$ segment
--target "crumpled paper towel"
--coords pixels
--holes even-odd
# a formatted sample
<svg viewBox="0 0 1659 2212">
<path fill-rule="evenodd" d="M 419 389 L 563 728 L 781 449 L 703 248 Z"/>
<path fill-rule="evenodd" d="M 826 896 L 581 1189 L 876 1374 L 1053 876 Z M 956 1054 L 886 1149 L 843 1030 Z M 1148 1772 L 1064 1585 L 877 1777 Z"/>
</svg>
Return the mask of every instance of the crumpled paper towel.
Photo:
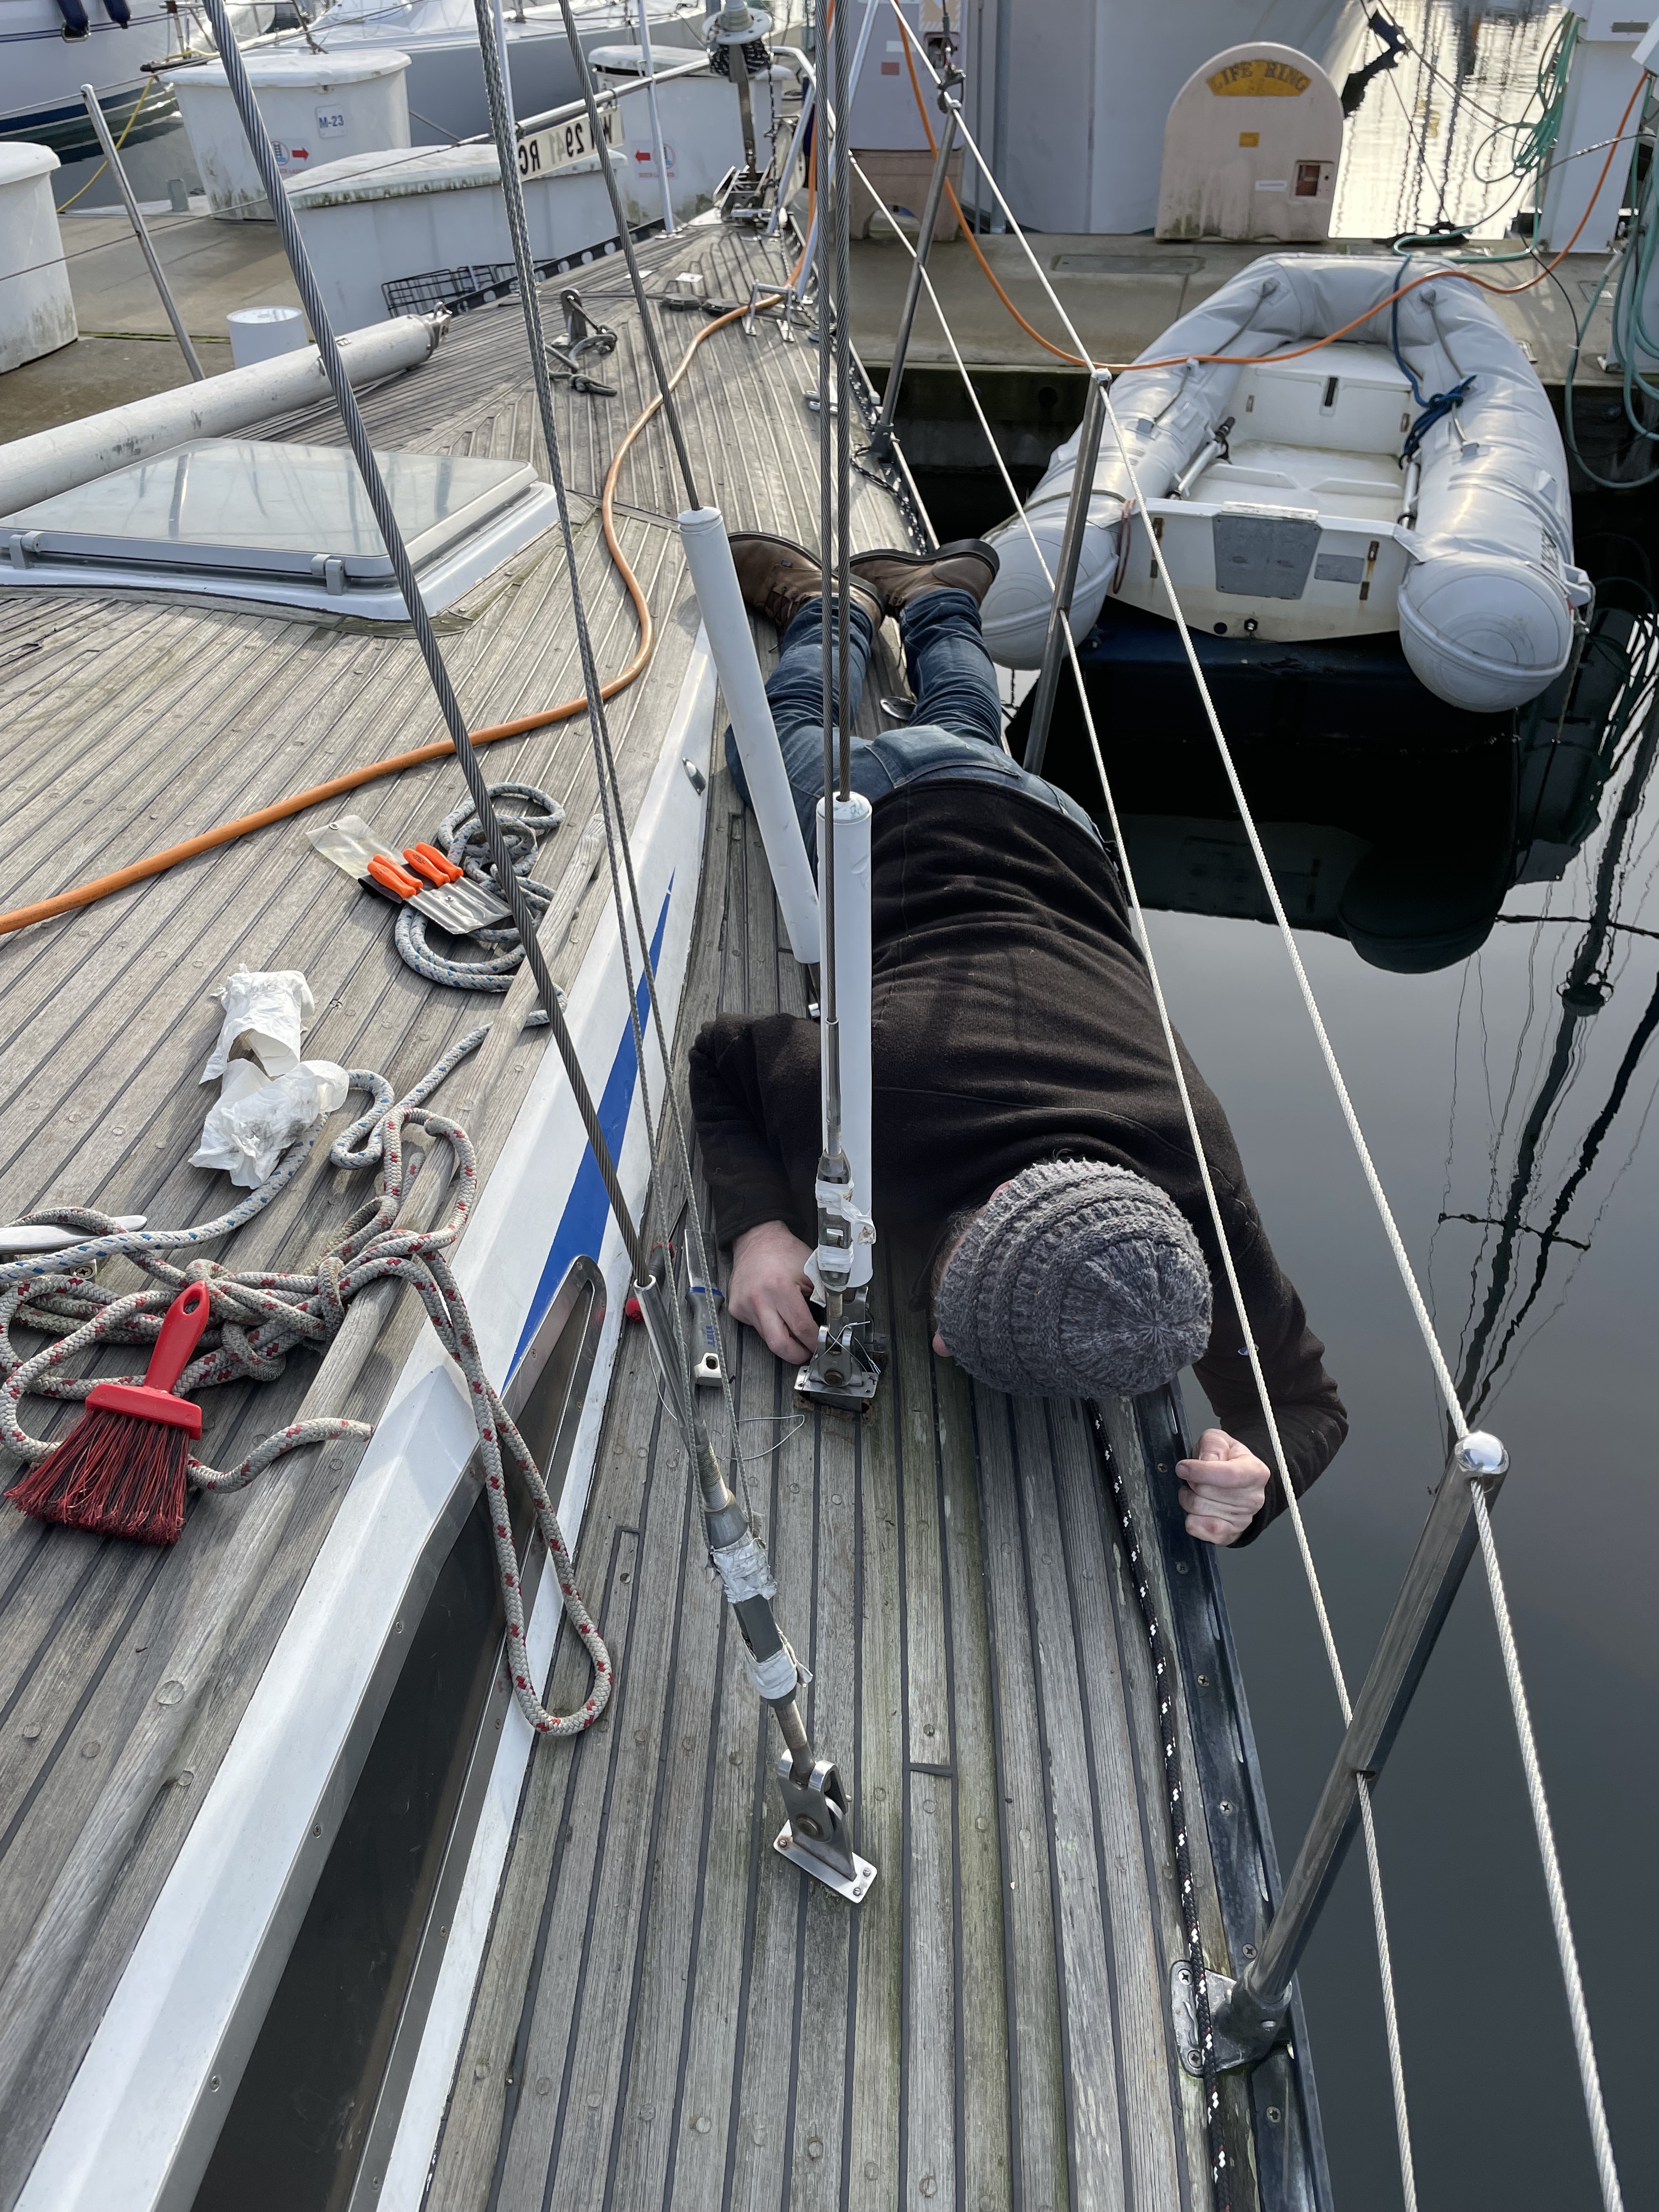
<svg viewBox="0 0 1659 2212">
<path fill-rule="evenodd" d="M 343 1104 L 349 1087 L 347 1070 L 325 1060 L 300 1061 L 268 1081 L 252 1060 L 231 1060 L 225 1073 L 220 1098 L 208 1113 L 192 1166 L 228 1170 L 234 1184 L 254 1189 L 273 1174 L 282 1152 L 322 1117 Z"/>
<path fill-rule="evenodd" d="M 243 964 L 210 994 L 221 1000 L 225 1009 L 219 1037 L 200 1079 L 204 1084 L 223 1075 L 234 1055 L 257 1060 L 266 1078 L 280 1075 L 300 1063 L 302 1030 L 315 1012 L 314 999 L 301 971 L 251 971 Z"/>
</svg>

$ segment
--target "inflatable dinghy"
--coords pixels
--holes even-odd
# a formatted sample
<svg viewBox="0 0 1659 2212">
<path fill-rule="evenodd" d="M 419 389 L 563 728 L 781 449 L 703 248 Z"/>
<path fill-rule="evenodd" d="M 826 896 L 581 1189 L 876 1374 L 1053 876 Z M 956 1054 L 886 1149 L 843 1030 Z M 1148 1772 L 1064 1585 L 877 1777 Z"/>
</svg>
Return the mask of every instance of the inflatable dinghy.
<svg viewBox="0 0 1659 2212">
<path fill-rule="evenodd" d="M 1146 506 L 1132 500 L 1130 473 L 1109 421 L 1102 441 L 1072 611 L 1079 640 L 1097 620 L 1109 595 L 1167 619 L 1161 560 L 1194 629 L 1285 641 L 1398 631 L 1411 670 L 1431 691 L 1457 708 L 1488 714 L 1532 700 L 1567 664 L 1576 611 L 1591 598 L 1589 580 L 1574 566 L 1565 458 L 1554 416 L 1536 374 L 1487 298 L 1444 265 L 1392 307 L 1376 307 L 1420 270 L 1395 258 L 1297 255 L 1262 258 L 1169 329 L 1140 358 L 1177 366 L 1128 369 L 1111 386 L 1112 404 Z M 1061 447 L 1028 506 L 1031 534 L 1016 516 L 990 533 L 1002 566 L 981 612 L 988 647 L 1004 665 L 1033 667 L 1042 660 L 1051 590 L 1031 538 L 1056 570 L 1079 439 Z M 1358 321 L 1350 337 L 1308 353 L 1308 343 Z M 1199 356 L 1269 356 L 1249 367 Z"/>
</svg>

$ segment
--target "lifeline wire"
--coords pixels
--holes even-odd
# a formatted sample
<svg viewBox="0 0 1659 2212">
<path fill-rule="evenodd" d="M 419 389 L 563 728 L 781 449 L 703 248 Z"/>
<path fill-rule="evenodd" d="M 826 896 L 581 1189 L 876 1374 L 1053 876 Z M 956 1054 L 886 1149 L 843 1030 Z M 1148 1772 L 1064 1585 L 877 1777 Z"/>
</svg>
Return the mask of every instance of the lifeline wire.
<svg viewBox="0 0 1659 2212">
<path fill-rule="evenodd" d="M 1234 1303 L 1243 1327 L 1253 1376 L 1346 1727 L 1352 1717 L 1352 1706 L 1329 1616 L 1282 1447 L 1183 1070 L 1098 740 L 1068 618 L 1062 617 L 1063 630 L 1130 903 L 1148 970 L 1176 1082 Z M 1389 1947 L 1367 1778 L 1361 1778 L 1360 1795 L 1391 2068 L 1407 2212 L 1415 2208 L 1416 2198 Z M 923 281 L 1010 498 L 1052 590 L 1054 580 L 994 437 L 925 265 Z M 1200 1956 L 1194 1963 L 1194 1996 L 1202 2045 L 1207 2042 L 1208 2008 Z"/>
<path fill-rule="evenodd" d="M 1484 1487 L 1477 1481 L 1471 1483 L 1471 1493 L 1506 1680 L 1520 1745 L 1528 1790 L 1539 1841 L 1553 1923 L 1562 1959 L 1575 2043 L 1595 2068 L 1594 2050 L 1564 1884 L 1553 1838 L 1552 1822 Z M 1597 2101 L 1590 2115 L 1593 2146 L 1605 2206 L 1623 2207 L 1622 2193 L 1604 2114 L 1599 2101 L 1599 2080 Z"/>
<path fill-rule="evenodd" d="M 836 105 L 820 101 L 814 151 L 818 185 L 816 225 L 817 333 L 818 382 L 821 718 L 823 765 L 823 815 L 820 838 L 819 896 L 822 910 L 821 1030 L 823 1060 L 823 1150 L 833 1159 L 841 1151 L 834 799 L 836 783 L 834 604 L 829 584 L 834 544 L 833 414 L 846 398 L 836 388 L 834 337 L 833 228 L 837 218 L 840 98 L 845 80 L 845 5 L 836 6 L 831 25 L 831 57 Z"/>
<path fill-rule="evenodd" d="M 708 1328 L 719 1351 L 722 1395 L 731 1434 L 731 1456 L 745 1512 L 752 1522 L 753 1511 L 739 1437 L 731 1369 L 713 1289 L 714 1280 L 696 1197 L 690 1149 L 673 1078 L 670 1046 L 633 857 L 603 692 L 597 686 L 585 606 L 567 521 L 565 529 L 574 614 L 583 658 L 604 827 L 644 1118 L 649 1139 L 647 1171 L 654 1188 L 661 1128 L 653 1118 L 621 883 L 625 872 L 652 1018 L 664 1072 L 665 1115 L 672 1127 L 688 1202 L 688 1215 Z M 562 516 L 565 513 L 556 431 L 517 163 L 502 155 L 501 169 L 520 276 L 520 288 L 544 437 Z M 690 1366 L 690 1344 L 670 1263 L 664 1272 L 688 1424 L 684 1442 L 691 1456 L 704 1432 Z M 495 46 L 479 0 L 477 7 L 487 90 L 500 148 L 504 148 L 512 131 L 504 82 L 489 64 Z M 629 250 L 638 312 L 645 323 L 662 406 L 678 440 L 678 422 L 671 398 L 676 380 L 667 377 L 652 333 L 648 307 Z M 695 507 L 697 498 L 688 471 L 686 482 Z M 644 1271 L 635 1266 L 635 1280 L 645 1281 Z"/>
<path fill-rule="evenodd" d="M 328 317 L 222 0 L 203 0 L 215 29 L 220 58 L 350 445 L 456 754 L 487 835 L 499 889 L 510 907 L 611 1208 L 636 1267 L 644 1266 L 643 1250 L 537 937 L 535 918 L 516 876 L 491 803 L 485 775 L 475 752 Z"/>
<path fill-rule="evenodd" d="M 842 796 L 850 795 L 850 506 L 851 501 L 850 175 L 850 45 L 844 5 L 837 7 L 835 27 L 836 99 L 833 119 L 835 289 L 834 301 L 836 536 L 835 551 L 835 592 L 836 606 L 839 715 L 838 788 Z M 827 568 L 830 548 L 826 539 L 822 554 Z M 826 797 L 826 813 L 833 813 L 833 793 Z M 866 0 L 866 8 L 873 9 L 877 0 Z"/>
<path fill-rule="evenodd" d="M 1245 832 L 1357 1156 L 1416 1320 L 1424 1345 L 1459 1438 L 1468 1434 L 1468 1423 L 1392 1210 L 1382 1187 L 1298 951 L 1230 749 L 1165 562 L 1158 562 L 1159 574 Z M 1622 2212 L 1622 2195 L 1613 2160 L 1599 2075 L 1565 1893 L 1561 1891 L 1551 1820 L 1524 1695 L 1516 1699 L 1512 1693 L 1511 1702 L 1523 1764 L 1527 1766 L 1537 1844 L 1547 1883 L 1552 1868 L 1556 1873 L 1556 1889 L 1552 1891 L 1552 1916 L 1573 2033 L 1582 2087 L 1606 2212 Z M 1298 1509 L 1285 1468 L 1276 1422 L 1272 1418 L 1253 1333 L 1245 1322 L 1245 1340 L 1284 1485 L 1310 1577 L 1314 1575 Z M 1487 1528 L 1482 1550 L 1494 1613 L 1500 1623 L 1500 1637 L 1513 1652 L 1513 1636 L 1501 1577 L 1497 1574 L 1497 1553 Z M 1103 386 L 1103 397 L 1129 481 L 1132 498 L 1145 514 L 1147 510 L 1136 469 L 1108 388 Z M 1065 624 L 1070 659 L 1103 784 L 1104 772 L 1070 623 Z M 1316 1600 L 1346 1719 L 1348 1702 L 1321 1595 Z M 1366 1826 L 1369 1857 L 1374 1854 L 1368 1783 L 1361 1777 L 1360 1801 Z M 1196 1133 L 1170 1030 L 1171 1055 L 1196 1143 Z M 1245 1318 L 1225 1241 L 1221 1247 L 1242 1321 Z M 1218 1212 L 1200 1151 L 1200 1168 L 1218 1228 Z M 1403 2076 L 1396 2076 L 1396 2109 L 1404 2113 Z M 1380 1915 L 1382 1909 L 1380 1890 L 1374 1893 L 1374 1910 Z M 1160 1016 L 1169 1024 L 1159 988 Z M 1408 2148 L 1402 2137 L 1402 2161 L 1409 2158 Z M 1391 2052 L 1397 2052 L 1397 2040 L 1391 2035 Z M 1018 227 L 1010 211 L 1009 224 L 1018 232 Z M 1387 1951 L 1379 1949 L 1379 1964 L 1382 1965 Z M 1471 1482 L 1472 1492 L 1480 1490 L 1478 1479 Z M 1520 1680 L 1517 1657 L 1514 1680 Z"/>
<path fill-rule="evenodd" d="M 578 36 L 570 0 L 559 0 L 562 16 L 586 111 L 591 134 L 605 179 L 641 323 L 690 507 L 700 506 L 689 453 L 661 352 L 657 330 L 649 311 L 630 230 L 622 203 L 609 148 L 603 135 L 589 64 Z M 504 191 L 522 199 L 509 112 L 504 137 L 498 115 L 495 119 L 501 155 Z M 521 279 L 520 289 L 527 295 L 531 287 Z"/>
<path fill-rule="evenodd" d="M 648 1131 L 651 1117 L 644 1044 L 631 962 L 617 848 L 617 836 L 627 836 L 619 806 L 614 823 L 615 787 L 607 775 L 610 755 L 607 724 L 584 601 L 552 402 L 551 384 L 509 110 L 489 0 L 475 0 L 483 70 L 497 148 L 501 179 L 520 282 L 520 290 L 550 477 L 555 491 L 595 755 L 596 769 L 641 1098 Z M 696 1428 L 696 1407 L 688 1336 L 670 1271 L 667 1289 L 686 1423 Z M 635 1261 L 635 1280 L 643 1285 L 648 1275 L 643 1250 Z M 646 961 L 650 954 L 636 903 Z M 665 1079 L 672 1093 L 672 1074 L 665 1052 Z M 665 374 L 662 385 L 665 410 L 668 396 Z M 694 1439 L 689 1431 L 684 1440 L 690 1451 Z"/>
</svg>

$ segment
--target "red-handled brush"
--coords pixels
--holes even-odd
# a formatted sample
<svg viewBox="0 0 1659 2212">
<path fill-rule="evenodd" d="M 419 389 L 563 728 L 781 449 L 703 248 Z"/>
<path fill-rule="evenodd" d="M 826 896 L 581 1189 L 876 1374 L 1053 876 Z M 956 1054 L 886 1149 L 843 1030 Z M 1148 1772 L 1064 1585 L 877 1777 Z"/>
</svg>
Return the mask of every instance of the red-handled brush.
<svg viewBox="0 0 1659 2212">
<path fill-rule="evenodd" d="M 167 1310 L 142 1385 L 114 1381 L 99 1384 L 88 1395 L 83 1415 L 58 1446 L 7 1493 L 11 1502 L 33 1516 L 96 1533 L 161 1545 L 174 1543 L 183 1528 L 191 1443 L 201 1436 L 204 1419 L 199 1406 L 172 1394 L 209 1321 L 210 1300 L 207 1285 L 197 1281 L 180 1294 Z"/>
</svg>

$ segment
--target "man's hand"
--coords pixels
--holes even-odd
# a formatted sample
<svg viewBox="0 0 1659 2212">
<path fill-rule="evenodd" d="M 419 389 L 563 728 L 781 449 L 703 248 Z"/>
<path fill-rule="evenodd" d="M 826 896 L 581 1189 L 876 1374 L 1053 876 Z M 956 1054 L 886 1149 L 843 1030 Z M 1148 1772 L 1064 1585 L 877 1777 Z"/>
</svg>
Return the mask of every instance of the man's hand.
<svg viewBox="0 0 1659 2212">
<path fill-rule="evenodd" d="M 1221 1430 L 1211 1428 L 1200 1436 L 1195 1457 L 1179 1461 L 1176 1471 L 1181 1481 L 1178 1496 L 1189 1535 L 1224 1547 L 1236 1542 L 1263 1506 L 1271 1474 L 1267 1466 L 1242 1443 Z"/>
<path fill-rule="evenodd" d="M 755 1328 L 777 1357 L 804 1363 L 817 1349 L 818 1325 L 807 1302 L 810 1285 L 803 1268 L 811 1249 L 780 1220 L 751 1227 L 735 1240 L 726 1295 L 727 1308 L 738 1321 Z"/>
</svg>

